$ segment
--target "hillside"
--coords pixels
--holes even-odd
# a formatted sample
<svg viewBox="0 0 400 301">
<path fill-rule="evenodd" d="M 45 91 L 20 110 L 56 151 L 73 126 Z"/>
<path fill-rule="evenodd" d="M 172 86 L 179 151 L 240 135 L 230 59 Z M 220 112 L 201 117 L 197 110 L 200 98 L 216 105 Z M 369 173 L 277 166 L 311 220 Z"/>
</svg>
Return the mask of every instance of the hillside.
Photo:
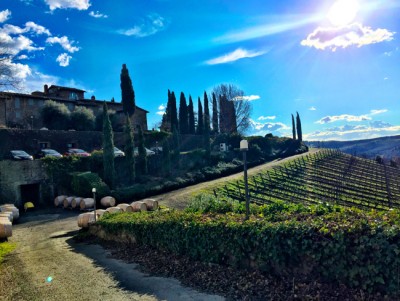
<svg viewBox="0 0 400 301">
<path fill-rule="evenodd" d="M 370 159 L 374 159 L 378 155 L 383 155 L 386 161 L 390 160 L 393 157 L 400 157 L 400 136 L 391 136 L 385 137 L 371 139 L 348 141 L 315 141 L 307 142 L 308 146 L 324 148 L 337 149 L 348 154 L 354 155 Z"/>
<path fill-rule="evenodd" d="M 379 164 L 372 160 L 364 159 L 349 155 L 336 150 L 323 150 L 314 154 L 300 157 L 294 160 L 290 160 L 270 170 L 263 171 L 249 178 L 249 190 L 251 202 L 261 204 L 273 203 L 279 201 L 312 204 L 327 203 L 333 205 L 353 206 L 368 209 L 381 209 L 400 208 L 400 170 L 386 165 Z M 227 197 L 240 200 L 244 200 L 244 182 L 240 181 L 230 181 L 212 192 L 222 198 Z"/>
</svg>

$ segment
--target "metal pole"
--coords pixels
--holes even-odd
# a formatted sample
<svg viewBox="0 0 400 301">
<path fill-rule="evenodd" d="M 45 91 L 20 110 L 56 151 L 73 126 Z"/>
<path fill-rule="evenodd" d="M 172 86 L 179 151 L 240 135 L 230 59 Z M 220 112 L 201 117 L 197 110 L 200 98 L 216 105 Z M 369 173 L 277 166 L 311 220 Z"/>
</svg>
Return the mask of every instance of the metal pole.
<svg viewBox="0 0 400 301">
<path fill-rule="evenodd" d="M 243 151 L 244 170 L 244 174 L 245 190 L 246 208 L 246 215 L 245 220 L 248 220 L 249 218 L 250 212 L 249 203 L 248 183 L 247 170 L 247 165 L 246 150 Z"/>
</svg>

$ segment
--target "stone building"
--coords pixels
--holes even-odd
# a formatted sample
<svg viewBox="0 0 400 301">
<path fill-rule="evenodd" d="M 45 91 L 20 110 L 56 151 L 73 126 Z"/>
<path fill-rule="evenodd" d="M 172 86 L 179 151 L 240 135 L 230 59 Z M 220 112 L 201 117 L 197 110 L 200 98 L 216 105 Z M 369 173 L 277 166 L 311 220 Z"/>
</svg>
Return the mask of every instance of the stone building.
<svg viewBox="0 0 400 301">
<path fill-rule="evenodd" d="M 94 96 L 89 99 L 85 99 L 84 95 L 85 91 L 79 89 L 52 85 L 49 87 L 45 84 L 43 92 L 37 91 L 27 94 L 7 92 L 0 92 L 0 127 L 18 128 L 27 129 L 41 129 L 43 125 L 40 114 L 41 108 L 44 104 L 46 100 L 52 100 L 66 105 L 71 113 L 77 106 L 82 106 L 92 110 L 95 116 L 101 114 L 104 100 L 96 100 Z M 135 112 L 131 118 L 133 127 L 136 131 L 139 124 L 145 132 L 148 130 L 147 121 L 147 111 L 137 106 Z M 116 112 L 118 123 L 122 126 L 125 122 L 122 103 L 116 102 L 106 101 L 108 109 Z"/>
</svg>

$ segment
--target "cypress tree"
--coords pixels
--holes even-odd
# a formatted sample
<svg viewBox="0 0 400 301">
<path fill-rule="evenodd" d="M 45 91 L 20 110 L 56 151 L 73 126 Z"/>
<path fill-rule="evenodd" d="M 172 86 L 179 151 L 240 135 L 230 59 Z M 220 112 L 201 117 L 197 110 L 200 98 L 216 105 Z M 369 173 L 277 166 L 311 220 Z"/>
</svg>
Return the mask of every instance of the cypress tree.
<svg viewBox="0 0 400 301">
<path fill-rule="evenodd" d="M 114 152 L 113 133 L 111 124 L 107 109 L 106 103 L 104 101 L 103 110 L 103 140 L 102 144 L 103 150 L 103 162 L 104 170 L 103 174 L 105 182 L 112 188 L 114 187 L 115 171 L 114 164 Z"/>
<path fill-rule="evenodd" d="M 204 127 L 205 131 L 207 129 L 208 131 L 208 135 L 210 132 L 210 119 L 209 106 L 208 97 L 205 91 L 204 93 Z"/>
<path fill-rule="evenodd" d="M 161 130 L 167 131 L 168 132 L 172 132 L 171 121 L 171 93 L 169 89 L 168 90 L 168 99 L 165 112 L 162 117 Z"/>
<path fill-rule="evenodd" d="M 295 113 L 297 113 L 296 118 L 296 123 L 297 133 L 297 137 L 299 141 L 302 141 L 302 130 L 300 117 L 298 112 Z"/>
<path fill-rule="evenodd" d="M 137 167 L 138 167 L 139 174 L 144 175 L 148 173 L 147 161 L 147 157 L 146 150 L 144 144 L 144 138 L 142 129 L 140 125 L 139 124 L 138 131 L 138 163 Z"/>
<path fill-rule="evenodd" d="M 162 154 L 163 159 L 162 164 L 163 168 L 163 172 L 165 175 L 169 175 L 170 174 L 171 166 L 170 149 L 168 141 L 168 139 L 165 139 L 162 146 L 163 147 Z"/>
<path fill-rule="evenodd" d="M 181 92 L 180 97 L 179 116 L 179 128 L 180 134 L 187 134 L 189 133 L 188 114 L 188 110 L 185 96 L 183 92 Z"/>
<path fill-rule="evenodd" d="M 179 168 L 180 149 L 180 139 L 178 130 L 174 126 L 173 131 L 172 137 L 173 143 L 173 151 L 172 149 L 173 157 L 173 161 L 176 167 Z"/>
<path fill-rule="evenodd" d="M 134 114 L 136 106 L 135 105 L 135 95 L 132 84 L 131 78 L 130 78 L 128 69 L 126 68 L 126 64 L 123 64 L 122 67 L 120 78 L 121 82 L 120 87 L 121 85 L 122 98 L 123 110 L 124 112 L 129 114 L 130 116 Z"/>
<path fill-rule="evenodd" d="M 125 164 L 127 169 L 127 173 L 128 179 L 127 178 L 128 185 L 132 185 L 134 183 L 135 177 L 135 168 L 134 147 L 134 139 L 132 127 L 130 119 L 128 114 L 126 114 L 126 119 L 124 131 L 125 149 L 124 147 L 125 157 Z"/>
<path fill-rule="evenodd" d="M 189 96 L 188 114 L 188 118 L 189 134 L 195 134 L 195 123 L 194 112 L 194 108 L 192 98 L 193 97 Z"/>
<path fill-rule="evenodd" d="M 292 132 L 293 140 L 296 140 L 296 130 L 294 118 L 293 114 L 291 114 L 292 120 Z"/>
<path fill-rule="evenodd" d="M 172 132 L 174 128 L 174 127 L 178 128 L 178 120 L 177 113 L 176 98 L 174 93 L 172 90 L 171 97 L 170 108 L 171 128 Z"/>
<path fill-rule="evenodd" d="M 218 113 L 217 102 L 215 93 L 212 93 L 212 101 L 213 111 L 212 120 L 213 132 L 218 134 L 219 130 Z"/>
<path fill-rule="evenodd" d="M 202 135 L 204 131 L 204 124 L 202 104 L 199 96 L 198 98 L 198 117 L 197 130 L 197 134 Z"/>
</svg>

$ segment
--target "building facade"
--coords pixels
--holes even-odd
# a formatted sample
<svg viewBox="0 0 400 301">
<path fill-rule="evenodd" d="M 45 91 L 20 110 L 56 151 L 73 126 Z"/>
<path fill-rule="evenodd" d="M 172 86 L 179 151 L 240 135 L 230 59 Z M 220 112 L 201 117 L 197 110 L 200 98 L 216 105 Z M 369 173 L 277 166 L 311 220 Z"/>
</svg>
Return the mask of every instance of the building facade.
<svg viewBox="0 0 400 301">
<path fill-rule="evenodd" d="M 125 121 L 122 103 L 119 103 L 110 101 L 96 100 L 94 96 L 89 99 L 85 99 L 84 95 L 85 91 L 78 89 L 53 85 L 49 87 L 45 84 L 43 92 L 37 91 L 30 94 L 15 93 L 9 92 L 0 92 L 0 127 L 28 129 L 41 129 L 43 125 L 41 118 L 41 109 L 47 100 L 52 100 L 66 105 L 71 113 L 75 108 L 81 106 L 92 110 L 95 116 L 102 113 L 103 103 L 106 102 L 109 110 L 116 111 L 117 123 L 121 125 L 121 129 Z M 133 128 L 136 132 L 139 124 L 145 132 L 148 130 L 147 121 L 147 111 L 137 106 L 135 112 L 131 118 Z"/>
</svg>

